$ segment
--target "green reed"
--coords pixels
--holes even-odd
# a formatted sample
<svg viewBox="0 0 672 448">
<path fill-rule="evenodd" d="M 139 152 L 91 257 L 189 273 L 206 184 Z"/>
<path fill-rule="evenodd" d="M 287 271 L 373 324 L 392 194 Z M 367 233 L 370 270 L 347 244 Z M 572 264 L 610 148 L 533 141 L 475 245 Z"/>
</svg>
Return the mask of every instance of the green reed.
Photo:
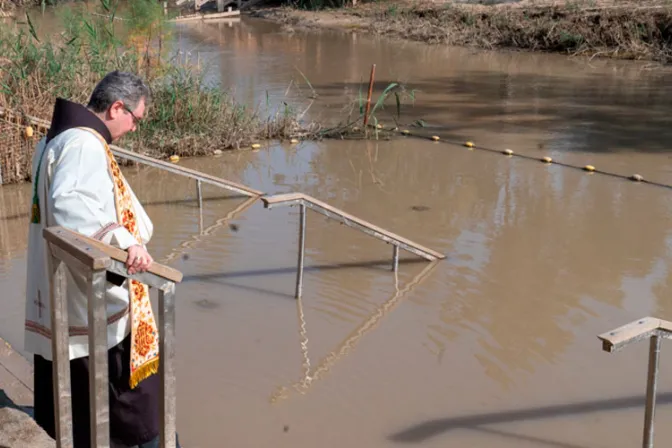
<svg viewBox="0 0 672 448">
<path fill-rule="evenodd" d="M 287 106 L 279 113 L 270 113 L 270 105 L 264 110 L 253 109 L 237 103 L 228 91 L 215 84 L 204 82 L 206 73 L 200 66 L 170 55 L 169 40 L 171 29 L 158 2 L 151 0 L 129 0 L 122 21 L 117 18 L 117 4 L 111 0 L 102 0 L 96 11 L 88 12 L 82 8 L 68 8 L 61 11 L 62 31 L 57 38 L 39 35 L 28 13 L 26 19 L 27 25 L 16 28 L 0 28 L 0 106 L 49 120 L 55 97 L 62 97 L 85 104 L 93 87 L 105 74 L 113 70 L 131 71 L 143 75 L 152 92 L 152 103 L 137 132 L 129 134 L 121 144 L 154 156 L 211 154 L 214 150 L 244 147 L 259 139 L 289 138 L 307 131 L 300 129 L 295 114 Z"/>
</svg>

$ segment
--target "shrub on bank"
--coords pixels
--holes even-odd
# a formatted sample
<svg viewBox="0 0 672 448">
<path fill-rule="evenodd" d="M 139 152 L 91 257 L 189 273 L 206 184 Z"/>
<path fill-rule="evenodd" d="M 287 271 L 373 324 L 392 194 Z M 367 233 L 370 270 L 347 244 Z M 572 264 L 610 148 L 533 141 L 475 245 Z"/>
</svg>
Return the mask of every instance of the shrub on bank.
<svg viewBox="0 0 672 448">
<path fill-rule="evenodd" d="M 372 30 L 378 33 L 396 35 L 427 42 L 493 48 L 507 48 L 589 55 L 627 59 L 643 59 L 667 62 L 672 60 L 672 8 L 668 3 L 600 4 L 570 1 L 548 5 L 520 5 L 512 4 L 489 6 L 445 3 L 441 5 L 422 4 L 415 6 L 398 6 L 393 1 L 389 6 L 365 10 L 372 19 Z"/>
<path fill-rule="evenodd" d="M 152 0 L 131 0 L 123 21 L 115 20 L 116 8 L 109 0 L 101 0 L 101 6 L 94 14 L 82 8 L 65 11 L 63 18 L 63 32 L 57 37 L 39 37 L 27 15 L 28 26 L 24 27 L 0 27 L 0 107 L 50 120 L 55 97 L 62 97 L 85 104 L 95 84 L 108 72 L 116 69 L 136 72 L 144 76 L 152 91 L 153 103 L 137 132 L 129 134 L 120 145 L 157 157 L 180 155 L 207 155 L 218 149 L 231 149 L 246 146 L 258 139 L 281 139 L 304 134 L 293 111 L 288 107 L 269 116 L 260 111 L 237 103 L 227 90 L 203 83 L 204 73 L 197 67 L 169 56 L 168 41 L 169 26 L 164 19 L 160 3 Z"/>
</svg>

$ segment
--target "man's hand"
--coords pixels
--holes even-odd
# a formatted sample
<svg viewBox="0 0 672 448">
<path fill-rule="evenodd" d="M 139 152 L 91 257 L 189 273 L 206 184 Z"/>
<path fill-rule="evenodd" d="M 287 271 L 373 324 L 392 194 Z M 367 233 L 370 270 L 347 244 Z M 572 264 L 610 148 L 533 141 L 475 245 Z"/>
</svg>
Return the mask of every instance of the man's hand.
<svg viewBox="0 0 672 448">
<path fill-rule="evenodd" d="M 153 262 L 153 259 L 150 255 L 141 245 L 135 245 L 128 248 L 128 256 L 126 264 L 127 269 L 129 274 L 134 274 L 139 272 L 143 272 L 147 271 Z"/>
</svg>

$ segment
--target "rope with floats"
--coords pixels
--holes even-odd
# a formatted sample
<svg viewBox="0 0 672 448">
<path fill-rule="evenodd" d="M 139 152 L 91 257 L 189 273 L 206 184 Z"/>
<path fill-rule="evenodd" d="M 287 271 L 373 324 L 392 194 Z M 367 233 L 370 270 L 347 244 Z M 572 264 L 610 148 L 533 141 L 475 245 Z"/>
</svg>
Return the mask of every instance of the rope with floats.
<svg viewBox="0 0 672 448">
<path fill-rule="evenodd" d="M 503 155 L 510 157 L 517 157 L 528 160 L 540 162 L 547 165 L 553 164 L 565 167 L 584 171 L 590 173 L 595 173 L 613 177 L 638 183 L 643 183 L 672 190 L 672 185 L 653 181 L 646 179 L 641 175 L 636 173 L 628 175 L 599 169 L 590 164 L 581 166 L 559 161 L 547 156 L 541 157 L 535 157 L 524 154 L 517 153 L 510 149 L 506 149 L 500 150 L 476 145 L 473 141 L 459 142 L 447 140 L 443 140 L 437 135 L 427 136 L 413 133 L 406 129 L 399 131 L 396 128 L 392 131 L 398 131 L 401 135 L 406 137 L 443 143 L 450 145 L 465 147 L 471 150 L 480 150 Z M 23 115 L 31 125 L 37 126 L 39 132 L 45 133 L 49 126 L 49 122 L 37 118 Z M 0 119 L 8 114 L 13 115 L 22 115 L 0 107 Z M 29 126 L 24 129 L 24 138 L 32 137 L 33 133 L 33 127 Z M 290 143 L 298 143 L 294 139 Z M 379 130 L 383 125 L 378 125 Z"/>
<path fill-rule="evenodd" d="M 552 164 L 584 171 L 590 173 L 595 173 L 631 181 L 638 183 L 644 183 L 662 188 L 672 189 L 672 185 L 666 184 L 645 179 L 642 175 L 638 174 L 625 175 L 618 173 L 598 169 L 593 165 L 576 165 L 555 160 L 549 156 L 539 157 L 535 157 L 524 154 L 517 153 L 510 149 L 506 149 L 500 150 L 476 145 L 473 141 L 468 141 L 460 143 L 455 141 L 443 140 L 437 135 L 428 136 L 411 133 L 409 130 L 402 130 L 399 134 L 408 137 L 443 143 L 450 145 L 465 147 L 470 150 L 480 150 L 503 155 L 509 157 L 517 157 L 528 160 L 540 162 L 546 165 Z"/>
</svg>

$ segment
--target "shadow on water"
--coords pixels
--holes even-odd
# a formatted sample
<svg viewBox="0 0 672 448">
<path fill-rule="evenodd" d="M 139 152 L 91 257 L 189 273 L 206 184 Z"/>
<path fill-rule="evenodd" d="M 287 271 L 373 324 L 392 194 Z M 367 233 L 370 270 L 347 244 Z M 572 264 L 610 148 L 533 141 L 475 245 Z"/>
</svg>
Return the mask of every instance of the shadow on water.
<svg viewBox="0 0 672 448">
<path fill-rule="evenodd" d="M 537 437 L 520 434 L 488 428 L 478 427 L 476 428 L 470 428 L 475 431 L 498 436 L 505 438 L 544 445 L 556 448 L 590 448 L 584 445 L 579 445 Z"/>
<path fill-rule="evenodd" d="M 184 276 L 183 283 L 191 281 L 200 281 L 214 279 L 261 276 L 270 275 L 296 273 L 297 266 L 279 268 L 253 270 L 234 272 L 228 272 L 200 274 Z M 345 263 L 304 266 L 304 272 L 310 272 L 326 270 L 336 270 L 354 268 L 368 268 L 391 271 L 391 260 L 376 260 L 372 261 L 354 262 Z M 428 263 L 425 259 L 399 259 L 399 265 L 423 263 Z"/>
<path fill-rule="evenodd" d="M 468 71 L 458 77 L 432 78 L 409 82 L 407 88 L 417 90 L 415 104 L 402 107 L 402 124 L 424 118 L 432 132 L 442 131 L 461 140 L 475 138 L 472 129 L 500 134 L 520 133 L 522 128 L 550 135 L 547 148 L 566 151 L 603 153 L 632 151 L 648 153 L 672 152 L 672 135 L 667 108 L 672 98 L 669 78 L 662 76 L 643 76 L 634 84 L 632 80 L 601 74 L 590 74 L 579 77 L 556 76 L 544 74 Z M 345 89 L 356 91 L 362 86 L 356 83 L 334 83 L 313 86 L 324 96 L 340 96 Z M 391 97 L 385 110 L 378 114 L 386 121 L 395 108 L 390 105 L 395 101 Z M 382 92 L 394 79 L 376 81 L 374 92 Z M 373 99 L 377 100 L 379 93 L 375 93 Z"/>
<path fill-rule="evenodd" d="M 295 274 L 298 268 L 294 266 L 292 267 L 254 270 L 235 272 L 228 272 L 214 273 L 190 275 L 184 276 L 182 283 L 198 281 L 217 284 L 262 294 L 295 300 L 295 295 L 262 288 L 255 286 L 237 284 L 225 281 L 222 279 L 231 278 L 250 277 L 281 274 Z M 390 271 L 391 260 L 382 260 L 380 261 L 372 261 L 332 264 L 309 266 L 304 266 L 304 272 L 312 272 L 328 270 L 335 270 L 361 268 L 367 268 Z M 427 263 L 427 261 L 422 259 L 399 259 L 399 265 L 422 263 Z"/>
<path fill-rule="evenodd" d="M 554 418 L 582 414 L 587 414 L 605 411 L 614 411 L 640 407 L 644 408 L 645 401 L 643 396 L 631 396 L 620 398 L 588 401 L 577 403 L 539 407 L 525 409 L 438 419 L 430 420 L 415 425 L 389 436 L 390 440 L 400 443 L 419 443 L 447 432 L 462 429 L 469 429 L 482 430 L 481 426 L 487 425 L 507 423 Z M 657 405 L 667 405 L 672 404 L 672 392 L 665 392 L 657 395 Z M 572 445 L 558 444 L 555 446 L 576 448 Z M 505 433 L 506 436 L 520 437 L 509 433 Z"/>
<path fill-rule="evenodd" d="M 295 300 L 295 295 L 268 289 L 261 288 L 257 286 L 243 285 L 229 282 L 222 280 L 228 278 L 253 277 L 266 275 L 287 274 L 292 274 L 296 273 L 296 266 L 286 268 L 262 269 L 249 271 L 231 272 L 221 272 L 206 274 L 187 275 L 182 279 L 182 283 L 198 281 L 216 284 L 277 297 Z M 368 261 L 348 263 L 330 264 L 311 266 L 304 266 L 303 272 L 312 272 L 343 269 L 367 268 L 392 271 L 389 267 L 391 263 L 390 259 L 380 261 Z M 427 263 L 427 260 L 415 259 L 400 259 L 399 266 L 406 264 Z"/>
</svg>

